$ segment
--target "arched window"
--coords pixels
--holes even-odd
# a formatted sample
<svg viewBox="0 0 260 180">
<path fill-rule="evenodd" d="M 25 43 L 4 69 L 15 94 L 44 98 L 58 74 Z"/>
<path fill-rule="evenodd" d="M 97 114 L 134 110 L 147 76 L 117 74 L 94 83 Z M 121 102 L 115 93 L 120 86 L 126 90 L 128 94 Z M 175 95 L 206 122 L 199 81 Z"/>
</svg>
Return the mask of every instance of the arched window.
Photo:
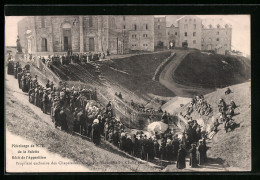
<svg viewBox="0 0 260 180">
<path fill-rule="evenodd" d="M 220 28 L 220 25 L 218 23 L 217 28 Z"/>
</svg>

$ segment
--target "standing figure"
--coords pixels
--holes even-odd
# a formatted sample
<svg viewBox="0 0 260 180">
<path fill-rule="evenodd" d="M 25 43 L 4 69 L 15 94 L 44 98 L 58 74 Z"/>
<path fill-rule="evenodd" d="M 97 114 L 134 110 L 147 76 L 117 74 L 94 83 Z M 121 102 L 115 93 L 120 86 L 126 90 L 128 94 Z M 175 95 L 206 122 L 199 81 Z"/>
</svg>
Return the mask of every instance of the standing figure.
<svg viewBox="0 0 260 180">
<path fill-rule="evenodd" d="M 183 169 L 186 168 L 186 163 L 185 161 L 186 153 L 185 149 L 184 149 L 182 144 L 181 143 L 179 147 L 180 149 L 178 151 L 177 159 L 177 163 L 176 167 L 179 169 Z"/>
<path fill-rule="evenodd" d="M 96 145 L 98 145 L 100 142 L 100 132 L 98 119 L 96 119 L 93 121 L 92 130 L 92 134 L 91 139 L 92 137 L 92 142 Z"/>
<path fill-rule="evenodd" d="M 197 167 L 196 151 L 196 145 L 194 144 L 192 144 L 192 147 L 189 152 L 190 154 L 190 162 L 189 163 L 191 167 Z"/>
</svg>

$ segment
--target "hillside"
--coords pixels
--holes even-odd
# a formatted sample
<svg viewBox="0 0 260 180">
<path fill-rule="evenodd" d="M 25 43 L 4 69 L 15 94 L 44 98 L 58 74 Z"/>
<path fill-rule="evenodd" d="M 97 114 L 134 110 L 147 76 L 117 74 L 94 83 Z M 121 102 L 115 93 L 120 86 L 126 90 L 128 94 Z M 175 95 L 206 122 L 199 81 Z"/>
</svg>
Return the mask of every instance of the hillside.
<svg viewBox="0 0 260 180">
<path fill-rule="evenodd" d="M 146 94 L 151 94 L 159 96 L 164 96 L 168 97 L 170 96 L 174 96 L 174 93 L 164 87 L 160 85 L 160 83 L 152 80 L 154 73 L 156 69 L 163 61 L 165 59 L 171 55 L 171 50 L 167 52 L 163 52 L 150 54 L 138 55 L 119 59 L 111 61 L 106 62 L 102 62 L 101 68 L 101 72 L 104 77 L 110 81 L 114 81 L 116 82 L 125 88 L 131 91 L 141 95 Z"/>
<path fill-rule="evenodd" d="M 201 116 L 195 111 L 191 113 L 192 118 L 198 120 L 203 119 L 206 124 L 212 124 L 214 118 L 219 118 L 217 105 L 220 98 L 223 98 L 228 105 L 232 99 L 239 107 L 235 109 L 235 114 L 236 114 L 233 118 L 239 126 L 234 131 L 226 133 L 224 129 L 224 124 L 221 124 L 218 128 L 217 134 L 213 137 L 212 142 L 208 142 L 208 145 L 210 148 L 208 152 L 208 156 L 212 158 L 218 158 L 224 160 L 226 164 L 230 166 L 242 168 L 246 170 L 250 170 L 251 166 L 251 82 L 247 82 L 235 85 L 228 87 L 234 92 L 228 95 L 225 95 L 226 88 L 218 89 L 214 92 L 208 94 L 204 96 L 205 100 L 212 106 L 213 110 L 213 114 L 210 116 Z M 187 107 L 187 104 L 176 111 L 184 113 Z"/>
<path fill-rule="evenodd" d="M 137 171 L 147 172 L 160 171 L 157 166 L 150 164 L 150 165 L 143 161 L 138 160 L 114 147 L 104 142 L 97 146 L 90 142 L 81 138 L 81 137 L 70 134 L 55 128 L 49 115 L 45 114 L 37 107 L 29 103 L 27 94 L 22 92 L 18 87 L 17 80 L 12 76 L 6 74 L 5 85 L 6 89 L 5 94 L 6 102 L 6 128 L 13 134 L 37 144 L 42 144 L 49 153 L 54 153 L 83 165 L 91 171 L 108 172 L 139 172 Z"/>
<path fill-rule="evenodd" d="M 176 83 L 190 86 L 208 88 L 220 88 L 235 84 L 241 83 L 251 78 L 251 61 L 243 57 L 231 56 L 227 56 L 215 54 L 210 54 L 199 52 L 192 52 L 187 55 L 180 64 L 174 72 L 172 72 L 172 77 Z"/>
</svg>

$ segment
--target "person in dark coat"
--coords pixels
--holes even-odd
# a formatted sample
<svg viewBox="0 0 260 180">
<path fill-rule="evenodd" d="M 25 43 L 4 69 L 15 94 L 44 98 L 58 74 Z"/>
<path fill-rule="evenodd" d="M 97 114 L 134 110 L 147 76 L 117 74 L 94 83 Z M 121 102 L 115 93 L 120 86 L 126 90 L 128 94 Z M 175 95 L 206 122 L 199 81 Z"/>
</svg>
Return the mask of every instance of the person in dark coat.
<svg viewBox="0 0 260 180">
<path fill-rule="evenodd" d="M 112 141 L 113 145 L 117 146 L 118 148 L 119 144 L 119 135 L 117 131 L 115 130 L 112 137 Z"/>
<path fill-rule="evenodd" d="M 170 139 L 167 139 L 166 148 L 166 159 L 169 160 L 173 160 L 173 147 Z"/>
<path fill-rule="evenodd" d="M 60 113 L 60 120 L 61 130 L 66 131 L 68 130 L 67 117 L 64 110 L 65 110 L 64 107 L 62 107 Z"/>
<path fill-rule="evenodd" d="M 19 72 L 17 75 L 18 82 L 20 90 L 21 88 L 22 90 L 22 80 L 21 82 L 22 76 L 22 72 Z"/>
<path fill-rule="evenodd" d="M 154 147 L 155 157 L 160 158 L 160 153 L 159 148 L 160 146 L 157 139 L 155 139 L 154 142 Z"/>
<path fill-rule="evenodd" d="M 97 119 L 96 118 L 93 122 L 92 129 L 91 137 L 92 141 L 95 145 L 99 145 L 100 143 L 100 131 L 99 126 L 98 122 L 99 123 Z"/>
<path fill-rule="evenodd" d="M 81 108 L 77 114 L 77 121 L 79 122 L 80 126 L 80 132 L 82 135 L 86 135 L 87 128 L 86 125 L 86 117 L 85 119 L 83 111 Z"/>
<path fill-rule="evenodd" d="M 196 145 L 194 144 L 192 144 L 192 148 L 189 150 L 190 156 L 190 160 L 189 165 L 192 167 L 197 167 L 197 163 L 196 154 L 197 150 L 196 152 Z"/>
<path fill-rule="evenodd" d="M 164 139 L 162 139 L 161 144 L 159 150 L 160 148 L 160 151 L 161 159 L 164 160 L 166 159 L 166 140 Z"/>
<path fill-rule="evenodd" d="M 204 145 L 202 140 L 199 141 L 198 152 L 198 163 L 199 165 L 203 165 L 205 163 L 206 157 L 206 152 L 207 150 L 205 145 Z"/>
<path fill-rule="evenodd" d="M 46 92 L 46 91 L 45 89 L 42 97 L 42 109 L 43 113 L 45 113 L 46 115 L 47 111 L 48 97 L 48 96 Z"/>
<path fill-rule="evenodd" d="M 137 135 L 134 135 L 133 138 L 133 146 L 134 156 L 135 156 L 139 158 L 141 157 L 141 148 L 139 139 L 135 136 Z"/>
<path fill-rule="evenodd" d="M 186 161 L 185 163 L 186 152 L 182 145 L 182 143 L 179 147 L 180 149 L 178 150 L 177 161 L 176 167 L 179 169 L 183 169 L 186 168 Z"/>
<path fill-rule="evenodd" d="M 55 107 L 54 111 L 54 115 L 55 127 L 56 129 L 59 125 L 60 127 L 60 109 L 58 105 L 57 107 Z"/>
<path fill-rule="evenodd" d="M 120 149 L 125 151 L 126 149 L 126 138 L 125 133 L 122 133 L 120 139 Z"/>
</svg>

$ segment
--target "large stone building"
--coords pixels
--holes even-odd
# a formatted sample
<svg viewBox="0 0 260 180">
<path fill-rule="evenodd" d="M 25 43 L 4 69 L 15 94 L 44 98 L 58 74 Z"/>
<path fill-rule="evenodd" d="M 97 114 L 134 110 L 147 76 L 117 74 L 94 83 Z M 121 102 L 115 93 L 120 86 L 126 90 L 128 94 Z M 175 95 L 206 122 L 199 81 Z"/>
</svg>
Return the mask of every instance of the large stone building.
<svg viewBox="0 0 260 180">
<path fill-rule="evenodd" d="M 231 51 L 231 47 L 232 27 L 231 25 L 226 23 L 223 19 L 202 19 L 197 16 L 193 15 L 188 15 L 180 18 L 175 21 L 171 26 L 166 28 L 168 40 L 168 44 L 173 41 L 176 47 L 183 47 L 185 41 L 189 48 L 195 48 L 201 50 L 212 50 L 219 54 L 226 54 L 227 51 Z"/>
<path fill-rule="evenodd" d="M 134 51 L 153 51 L 157 47 L 168 47 L 172 41 L 176 47 L 182 47 L 185 41 L 189 48 L 194 48 L 202 50 L 214 50 L 218 53 L 224 54 L 227 50 L 231 50 L 231 36 L 232 30 L 231 26 L 227 24 L 223 24 L 223 21 L 205 21 L 196 16 L 192 15 L 184 16 L 178 19 L 175 24 L 168 27 L 166 25 L 166 16 L 148 16 L 138 15 L 117 16 L 100 15 L 96 16 L 27 16 L 18 23 L 18 33 L 20 41 L 25 53 L 42 54 L 65 54 L 70 48 L 74 52 L 82 53 L 91 51 L 104 52 L 108 51 L 113 54 L 125 54 Z"/>
<path fill-rule="evenodd" d="M 110 53 L 119 54 L 125 54 L 132 50 L 154 51 L 154 25 L 153 16 L 35 16 L 33 17 L 26 17 L 18 23 L 18 34 L 20 38 L 22 46 L 26 53 L 42 53 L 40 54 L 49 53 L 66 53 L 70 48 L 74 52 L 78 52 L 82 53 L 92 51 L 105 52 L 109 49 Z"/>
<path fill-rule="evenodd" d="M 166 32 L 166 16 L 160 17 L 162 16 L 155 16 L 154 19 L 154 46 L 157 47 L 161 47 L 168 46 Z"/>
</svg>

